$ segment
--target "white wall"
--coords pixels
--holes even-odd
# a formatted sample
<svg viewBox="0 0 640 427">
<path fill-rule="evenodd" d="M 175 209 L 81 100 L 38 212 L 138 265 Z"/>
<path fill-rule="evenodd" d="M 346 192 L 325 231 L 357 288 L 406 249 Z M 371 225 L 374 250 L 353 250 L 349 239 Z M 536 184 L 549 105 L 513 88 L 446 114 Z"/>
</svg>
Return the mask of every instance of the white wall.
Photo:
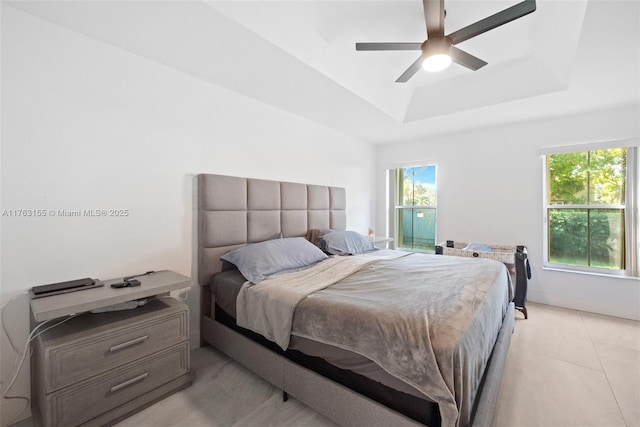
<svg viewBox="0 0 640 427">
<path fill-rule="evenodd" d="M 529 283 L 528 300 L 632 319 L 640 320 L 640 281 L 636 280 L 542 270 L 543 211 L 542 206 L 542 162 L 539 150 L 544 147 L 640 137 L 639 110 L 637 106 L 614 110 L 478 130 L 472 132 L 441 136 L 422 141 L 390 146 L 381 146 L 378 151 L 377 194 L 378 200 L 385 200 L 384 170 L 404 165 L 431 163 L 437 164 L 438 205 L 437 240 L 475 241 L 497 244 L 522 244 L 527 246 L 532 267 L 533 278 Z M 384 229 L 385 208 L 382 203 L 377 208 L 377 229 Z M 530 316 L 535 319 L 535 310 Z"/>
<path fill-rule="evenodd" d="M 105 279 L 152 270 L 169 269 L 191 276 L 192 232 L 191 206 L 193 173 L 214 173 L 346 187 L 348 226 L 364 233 L 372 223 L 375 152 L 372 146 L 208 83 L 32 17 L 2 5 L 2 209 L 129 209 L 128 218 L 50 217 L 2 217 L 1 258 L 1 294 L 3 302 L 35 285 L 84 277 Z M 28 332 L 28 299 L 24 295 L 7 305 L 5 325 L 16 342 L 23 343 Z M 2 334 L 2 379 L 8 375 L 15 357 Z M 190 292 L 192 334 L 198 337 L 198 288 Z M 3 423 L 14 415 L 23 402 L 2 402 Z M 25 372 L 13 392 L 28 392 L 28 377 Z"/>
</svg>

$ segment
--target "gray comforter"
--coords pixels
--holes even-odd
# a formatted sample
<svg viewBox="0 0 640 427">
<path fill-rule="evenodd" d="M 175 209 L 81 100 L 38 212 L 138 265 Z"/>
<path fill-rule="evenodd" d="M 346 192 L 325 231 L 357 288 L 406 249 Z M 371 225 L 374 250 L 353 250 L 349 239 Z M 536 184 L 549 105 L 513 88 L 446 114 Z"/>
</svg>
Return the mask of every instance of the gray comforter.
<svg viewBox="0 0 640 427">
<path fill-rule="evenodd" d="M 503 264 L 489 260 L 415 254 L 405 256 L 395 255 L 390 251 L 378 251 L 377 255 L 332 258 L 304 271 L 273 277 L 257 285 L 245 284 L 237 298 L 238 324 L 269 337 L 285 348 L 291 334 L 343 348 L 360 354 L 374 361 L 390 374 L 412 386 L 439 405 L 443 426 L 468 426 L 476 392 L 499 330 L 510 299 L 510 278 Z"/>
</svg>

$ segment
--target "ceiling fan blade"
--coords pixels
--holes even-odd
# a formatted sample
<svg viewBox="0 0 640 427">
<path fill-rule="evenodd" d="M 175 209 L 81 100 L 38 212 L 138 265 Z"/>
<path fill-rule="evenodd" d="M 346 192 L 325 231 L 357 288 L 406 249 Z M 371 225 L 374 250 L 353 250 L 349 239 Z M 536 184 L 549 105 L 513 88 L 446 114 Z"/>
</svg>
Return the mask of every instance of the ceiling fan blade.
<svg viewBox="0 0 640 427">
<path fill-rule="evenodd" d="M 482 20 L 454 32 L 447 36 L 454 45 L 462 42 L 483 33 L 512 21 L 535 11 L 536 9 L 536 4 L 535 0 L 526 0 Z"/>
<path fill-rule="evenodd" d="M 423 0 L 423 2 L 428 39 L 438 38 L 444 36 L 444 0 Z"/>
<path fill-rule="evenodd" d="M 415 43 L 392 42 L 386 43 L 374 43 L 357 42 L 356 45 L 356 51 L 391 51 L 398 50 L 402 51 L 413 50 L 421 50 L 422 43 L 419 42 Z"/>
<path fill-rule="evenodd" d="M 399 83 L 404 83 L 408 81 L 421 67 L 423 62 L 422 55 L 420 55 L 416 61 L 394 82 Z"/>
<path fill-rule="evenodd" d="M 487 65 L 487 63 L 481 59 L 474 56 L 456 47 L 452 46 L 451 49 L 451 57 L 453 61 L 474 71 L 475 71 Z"/>
</svg>

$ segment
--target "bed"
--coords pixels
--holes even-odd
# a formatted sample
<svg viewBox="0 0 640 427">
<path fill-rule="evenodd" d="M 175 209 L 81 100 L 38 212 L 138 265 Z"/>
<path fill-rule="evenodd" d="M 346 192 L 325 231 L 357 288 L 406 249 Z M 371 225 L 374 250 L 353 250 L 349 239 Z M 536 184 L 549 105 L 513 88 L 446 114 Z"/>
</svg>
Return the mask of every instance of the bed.
<svg viewBox="0 0 640 427">
<path fill-rule="evenodd" d="M 514 311 L 509 275 L 502 264 L 488 260 L 410 254 L 393 251 L 373 251 L 355 256 L 327 258 L 299 271 L 270 277 L 256 285 L 251 285 L 232 263 L 220 260 L 222 256 L 239 248 L 292 242 L 314 230 L 346 230 L 346 191 L 342 188 L 205 174 L 197 176 L 198 248 L 197 270 L 201 293 L 201 341 L 212 345 L 274 385 L 341 425 L 401 425 L 492 426 L 505 361 L 514 325 Z M 292 282 L 298 295 L 290 305 L 283 305 L 289 294 L 262 308 L 273 297 L 259 297 L 264 290 L 289 292 Z M 271 322 L 278 317 L 278 327 L 266 330 L 260 326 Z"/>
</svg>

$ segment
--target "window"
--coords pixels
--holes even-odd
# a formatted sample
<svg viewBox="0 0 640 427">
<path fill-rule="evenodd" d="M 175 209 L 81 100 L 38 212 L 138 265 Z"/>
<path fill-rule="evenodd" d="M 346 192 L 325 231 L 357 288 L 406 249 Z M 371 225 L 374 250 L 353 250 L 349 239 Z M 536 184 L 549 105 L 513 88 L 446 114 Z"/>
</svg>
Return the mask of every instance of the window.
<svg viewBox="0 0 640 427">
<path fill-rule="evenodd" d="M 436 240 L 436 168 L 434 164 L 427 166 L 418 166 L 395 169 L 395 212 L 396 248 L 413 250 L 434 251 Z"/>
<path fill-rule="evenodd" d="M 631 206 L 635 198 L 635 148 L 618 147 L 550 154 L 545 157 L 546 182 L 545 195 L 545 226 L 546 265 L 585 271 L 632 274 L 636 269 L 635 231 L 636 227 Z"/>
</svg>

